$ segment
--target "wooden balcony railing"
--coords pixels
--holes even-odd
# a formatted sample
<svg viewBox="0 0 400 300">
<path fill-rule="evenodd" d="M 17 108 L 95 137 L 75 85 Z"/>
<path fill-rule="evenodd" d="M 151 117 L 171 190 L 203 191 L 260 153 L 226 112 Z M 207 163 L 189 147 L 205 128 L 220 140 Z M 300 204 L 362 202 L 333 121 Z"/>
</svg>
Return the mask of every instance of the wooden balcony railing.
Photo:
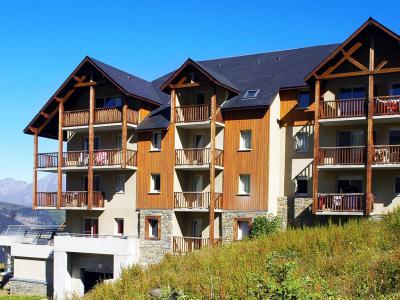
<svg viewBox="0 0 400 300">
<path fill-rule="evenodd" d="M 176 114 L 175 113 L 176 117 L 175 123 L 187 122 L 194 122 L 205 121 L 210 119 L 210 115 L 211 109 L 210 104 L 204 104 L 202 105 L 188 105 L 177 107 L 175 108 Z"/>
<path fill-rule="evenodd" d="M 374 145 L 373 158 L 373 163 L 378 164 L 400 164 L 400 145 L 376 145 L 375 147 Z"/>
<path fill-rule="evenodd" d="M 122 108 L 116 107 L 113 108 L 101 108 L 95 109 L 94 122 L 96 124 L 122 123 Z M 68 111 L 64 112 L 64 122 L 63 126 L 66 127 L 81 126 L 85 126 L 89 124 L 89 110 L 80 110 Z M 138 111 L 127 109 L 127 122 L 131 124 L 138 124 Z"/>
<path fill-rule="evenodd" d="M 85 191 L 69 191 L 67 192 L 62 192 L 61 207 L 83 208 L 87 206 L 87 197 L 88 193 Z M 37 192 L 37 207 L 57 207 L 57 192 Z M 102 192 L 95 191 L 93 194 L 93 207 L 98 208 L 104 208 L 104 198 Z"/>
<path fill-rule="evenodd" d="M 366 160 L 366 150 L 365 146 L 354 146 L 352 147 L 320 147 L 318 150 L 318 165 L 356 165 L 365 164 Z"/>
<path fill-rule="evenodd" d="M 174 192 L 174 203 L 175 208 L 209 208 L 210 204 L 210 192 Z M 219 209 L 222 208 L 223 197 L 222 193 L 215 193 L 215 208 Z"/>
<path fill-rule="evenodd" d="M 118 149 L 103 149 L 101 150 L 95 150 L 93 154 L 94 155 L 93 166 L 112 166 L 121 165 L 123 161 L 122 150 Z M 69 151 L 67 152 L 63 152 L 63 167 L 81 167 L 88 166 L 89 156 L 88 151 Z M 58 152 L 52 153 L 42 153 L 38 154 L 38 168 L 50 168 L 58 166 Z M 126 163 L 129 166 L 136 166 L 136 150 L 127 150 L 127 154 Z"/>
<path fill-rule="evenodd" d="M 174 236 L 173 239 L 173 252 L 178 253 L 187 253 L 202 249 L 203 248 L 210 246 L 210 239 L 208 238 L 192 237 L 182 237 Z M 220 238 L 216 238 L 215 237 L 214 242 L 216 246 L 220 246 L 221 244 L 221 240 Z"/>
<path fill-rule="evenodd" d="M 358 117 L 362 116 L 366 116 L 367 106 L 367 102 L 365 98 L 360 98 L 356 99 L 337 100 L 331 101 L 320 101 L 320 119 L 341 118 Z"/>
<path fill-rule="evenodd" d="M 375 97 L 374 108 L 374 115 L 382 116 L 383 115 L 395 115 L 400 114 L 400 96 L 381 96 L 379 97 Z"/>
<path fill-rule="evenodd" d="M 346 212 L 353 211 L 363 211 L 365 206 L 365 194 L 361 193 L 335 193 L 333 194 L 318 194 L 318 211 Z"/>
<path fill-rule="evenodd" d="M 202 165 L 211 163 L 211 153 L 210 148 L 188 148 L 184 149 L 175 149 L 175 165 Z M 216 148 L 216 153 L 215 164 L 219 166 L 223 166 L 223 151 Z"/>
</svg>

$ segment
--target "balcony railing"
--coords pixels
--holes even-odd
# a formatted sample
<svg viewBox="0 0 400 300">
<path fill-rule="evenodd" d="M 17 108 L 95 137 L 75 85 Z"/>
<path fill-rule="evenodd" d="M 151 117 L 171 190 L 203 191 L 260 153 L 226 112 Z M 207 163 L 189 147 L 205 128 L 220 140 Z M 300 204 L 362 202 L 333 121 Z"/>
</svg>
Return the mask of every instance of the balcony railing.
<svg viewBox="0 0 400 300">
<path fill-rule="evenodd" d="M 104 149 L 100 150 L 95 150 L 93 154 L 93 166 L 111 166 L 122 165 L 123 159 L 122 150 L 118 149 Z M 63 152 L 63 163 L 62 167 L 83 167 L 88 166 L 89 156 L 88 151 L 70 151 L 66 152 Z M 42 153 L 38 154 L 38 168 L 53 168 L 58 167 L 58 151 L 53 153 Z M 135 150 L 127 150 L 126 161 L 127 166 L 136 166 L 137 156 Z"/>
<path fill-rule="evenodd" d="M 320 119 L 342 118 L 359 117 L 366 116 L 367 106 L 367 102 L 365 98 L 359 98 L 355 99 L 338 100 L 330 101 L 320 101 Z"/>
<path fill-rule="evenodd" d="M 389 115 L 396 115 L 400 114 L 400 96 L 381 96 L 379 97 L 375 97 L 374 108 L 374 115 L 380 116 Z"/>
<path fill-rule="evenodd" d="M 209 238 L 191 237 L 182 237 L 174 236 L 173 239 L 173 252 L 178 253 L 187 253 L 202 249 L 203 248 L 208 247 L 211 245 L 210 240 Z M 221 240 L 220 238 L 216 238 L 215 237 L 214 242 L 216 246 L 220 246 L 221 244 Z"/>
<path fill-rule="evenodd" d="M 82 208 L 87 207 L 88 199 L 88 192 L 84 191 L 70 191 L 66 192 L 62 192 L 61 207 Z M 57 192 L 37 192 L 37 207 L 57 207 Z M 103 193 L 98 191 L 93 191 L 93 202 L 92 204 L 94 208 L 104 208 L 104 198 Z"/>
<path fill-rule="evenodd" d="M 374 146 L 373 157 L 373 163 L 378 164 L 400 164 L 400 145 L 380 145 L 378 146 Z"/>
<path fill-rule="evenodd" d="M 352 147 L 320 147 L 318 150 L 318 165 L 357 165 L 364 164 L 366 159 L 366 155 L 365 146 L 354 146 Z"/>
<path fill-rule="evenodd" d="M 122 108 L 117 108 L 101 108 L 95 109 L 94 124 L 99 124 L 122 123 Z M 68 111 L 64 112 L 64 127 L 85 126 L 89 124 L 89 110 L 88 109 L 84 110 L 80 110 Z M 130 124 L 138 124 L 138 112 L 129 108 L 127 111 L 127 122 Z"/>
<path fill-rule="evenodd" d="M 174 204 L 175 208 L 209 208 L 210 204 L 210 192 L 174 192 Z M 215 208 L 219 209 L 222 208 L 223 201 L 223 197 L 222 193 L 215 193 Z"/>
<path fill-rule="evenodd" d="M 184 149 L 175 149 L 175 164 L 180 166 L 185 165 L 203 165 L 211 163 L 211 152 L 209 148 L 188 148 Z M 219 166 L 223 166 L 223 150 L 216 149 L 215 165 Z"/>
<path fill-rule="evenodd" d="M 175 108 L 176 114 L 176 123 L 189 122 L 196 122 L 209 120 L 210 118 L 211 109 L 210 104 L 205 104 L 201 105 L 190 105 L 180 106 Z"/>
<path fill-rule="evenodd" d="M 324 212 L 328 211 L 335 212 L 348 212 L 353 211 L 358 212 L 364 210 L 365 198 L 365 194 L 361 193 L 331 193 L 329 194 L 318 194 L 318 211 Z"/>
</svg>

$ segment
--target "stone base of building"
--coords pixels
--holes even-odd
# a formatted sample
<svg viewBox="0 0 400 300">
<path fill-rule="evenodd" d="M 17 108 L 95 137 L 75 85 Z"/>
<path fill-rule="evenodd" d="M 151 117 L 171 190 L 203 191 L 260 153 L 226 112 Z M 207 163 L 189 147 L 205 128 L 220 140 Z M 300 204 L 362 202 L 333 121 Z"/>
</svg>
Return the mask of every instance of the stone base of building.
<svg viewBox="0 0 400 300">
<path fill-rule="evenodd" d="M 278 216 L 280 216 L 282 220 L 282 225 L 285 230 L 289 227 L 294 227 L 312 225 L 314 222 L 315 218 L 312 212 L 312 206 L 313 198 L 288 197 L 278 197 Z"/>
<path fill-rule="evenodd" d="M 145 265 L 157 263 L 163 258 L 166 253 L 172 253 L 172 242 L 173 222 L 174 214 L 173 210 L 145 210 L 141 209 L 140 212 L 139 224 L 140 236 L 140 253 L 139 264 Z M 160 233 L 161 236 L 159 240 L 151 240 L 146 238 L 145 228 L 146 224 L 145 223 L 146 218 L 151 216 L 160 217 L 160 222 L 161 226 Z"/>
<path fill-rule="evenodd" d="M 49 284 L 47 282 L 39 281 L 24 279 L 12 278 L 8 284 L 10 290 L 10 294 L 15 295 L 27 295 L 31 296 L 50 297 L 53 293 L 53 287 Z"/>
<path fill-rule="evenodd" d="M 234 239 L 234 225 L 235 219 L 240 218 L 249 218 L 254 219 L 255 217 L 266 216 L 270 213 L 267 211 L 225 211 L 221 213 L 222 217 L 222 228 L 221 232 L 222 242 L 223 244 L 232 242 Z"/>
</svg>

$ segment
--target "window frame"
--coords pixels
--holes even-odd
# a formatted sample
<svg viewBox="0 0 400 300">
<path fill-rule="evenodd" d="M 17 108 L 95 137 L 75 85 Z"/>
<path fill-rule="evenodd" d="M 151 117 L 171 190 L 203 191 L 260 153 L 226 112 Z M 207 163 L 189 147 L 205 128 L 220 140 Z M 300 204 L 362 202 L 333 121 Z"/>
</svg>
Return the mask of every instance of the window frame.
<svg viewBox="0 0 400 300">
<path fill-rule="evenodd" d="M 249 217 L 237 217 L 239 218 L 234 218 L 234 233 L 233 237 L 234 241 L 242 241 L 245 239 L 238 239 L 238 234 L 239 222 L 248 222 L 249 224 L 249 235 L 250 233 L 253 220 L 253 218 Z"/>
<path fill-rule="evenodd" d="M 151 215 L 153 216 L 146 216 L 145 219 L 145 239 L 150 240 L 160 240 L 161 238 L 161 216 L 155 216 Z M 157 237 L 154 237 L 149 235 L 150 231 L 150 221 L 152 220 L 156 220 L 157 222 Z"/>
<path fill-rule="evenodd" d="M 152 131 L 151 136 L 151 142 L 150 151 L 154 152 L 158 152 L 161 151 L 162 143 L 162 132 L 159 130 L 155 131 Z M 155 147 L 156 142 L 155 139 L 156 136 L 159 136 L 159 147 Z"/>
<path fill-rule="evenodd" d="M 115 231 L 116 235 L 124 236 L 125 234 L 125 225 L 124 218 L 116 218 L 114 219 L 115 221 L 116 229 Z M 119 222 L 122 221 L 122 233 L 117 232 L 119 231 Z"/>
<path fill-rule="evenodd" d="M 298 176 L 295 178 L 296 182 L 296 186 L 295 195 L 297 196 L 308 195 L 309 193 L 308 189 L 309 179 L 308 180 L 307 176 Z M 297 181 L 299 180 L 303 180 L 306 181 L 306 190 L 307 188 L 306 192 L 298 192 L 298 188 L 299 186 Z"/>
<path fill-rule="evenodd" d="M 245 130 L 240 130 L 239 135 L 240 140 L 239 141 L 239 147 L 238 151 L 251 151 L 252 149 L 252 130 L 250 129 L 243 129 Z M 243 133 L 248 133 L 249 135 L 249 143 L 250 147 L 245 147 L 245 140 L 243 138 Z"/>
<path fill-rule="evenodd" d="M 116 184 L 115 193 L 118 194 L 125 194 L 125 188 L 126 178 L 125 174 L 117 174 L 116 177 Z M 123 178 L 122 191 L 118 188 L 120 183 L 119 181 L 120 179 L 118 178 Z"/>
<path fill-rule="evenodd" d="M 240 196 L 249 196 L 251 193 L 251 174 L 245 173 L 247 174 L 239 174 L 238 179 L 238 188 L 237 195 Z M 241 177 L 244 176 L 245 176 L 249 178 L 248 188 L 249 188 L 248 192 L 244 190 L 241 189 L 242 185 L 242 182 Z"/>
<path fill-rule="evenodd" d="M 309 134 L 306 132 L 300 132 L 300 131 L 296 133 L 295 138 L 295 145 L 294 149 L 296 153 L 307 153 L 309 150 Z M 297 138 L 300 136 L 305 136 L 305 148 L 303 149 L 299 148 L 299 150 L 297 147 L 298 143 Z"/>
<path fill-rule="evenodd" d="M 160 194 L 161 192 L 161 174 L 159 173 L 151 173 L 150 176 L 150 189 L 149 193 L 152 194 Z M 154 176 L 158 176 L 159 178 L 159 190 L 155 190 L 154 187 L 154 186 L 156 182 L 154 179 Z"/>
<path fill-rule="evenodd" d="M 249 99 L 255 99 L 258 95 L 260 91 L 260 89 L 248 89 L 244 94 L 242 98 L 242 99 L 246 100 Z M 254 95 L 253 96 L 249 96 L 250 93 L 254 93 Z"/>
<path fill-rule="evenodd" d="M 311 91 L 307 90 L 299 90 L 297 94 L 297 102 L 296 109 L 302 110 L 306 110 L 310 108 L 311 104 Z M 308 94 L 309 97 L 308 100 L 307 106 L 300 106 L 300 95 L 302 95 L 303 94 Z"/>
</svg>

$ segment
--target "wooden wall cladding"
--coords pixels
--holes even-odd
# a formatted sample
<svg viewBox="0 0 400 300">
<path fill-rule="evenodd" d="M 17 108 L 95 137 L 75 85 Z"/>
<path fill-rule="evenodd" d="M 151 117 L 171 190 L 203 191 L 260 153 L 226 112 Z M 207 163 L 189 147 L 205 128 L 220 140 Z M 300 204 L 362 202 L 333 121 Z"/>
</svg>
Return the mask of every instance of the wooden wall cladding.
<svg viewBox="0 0 400 300">
<path fill-rule="evenodd" d="M 267 210 L 268 202 L 268 186 L 269 164 L 269 125 L 270 113 L 268 109 L 257 108 L 259 109 L 229 111 L 224 113 L 225 122 L 224 141 L 224 182 L 223 195 L 224 199 L 223 208 L 231 210 Z M 250 174 L 251 178 L 250 183 L 250 196 L 244 196 L 238 195 L 239 174 Z M 251 151 L 239 151 L 240 133 L 241 130 L 251 130 Z"/>
<path fill-rule="evenodd" d="M 280 91 L 280 125 L 285 127 L 288 126 L 303 126 L 314 120 L 314 102 L 311 103 L 309 109 L 305 110 L 296 109 L 297 105 L 297 98 L 299 90 L 295 89 L 289 90 Z"/>
</svg>

